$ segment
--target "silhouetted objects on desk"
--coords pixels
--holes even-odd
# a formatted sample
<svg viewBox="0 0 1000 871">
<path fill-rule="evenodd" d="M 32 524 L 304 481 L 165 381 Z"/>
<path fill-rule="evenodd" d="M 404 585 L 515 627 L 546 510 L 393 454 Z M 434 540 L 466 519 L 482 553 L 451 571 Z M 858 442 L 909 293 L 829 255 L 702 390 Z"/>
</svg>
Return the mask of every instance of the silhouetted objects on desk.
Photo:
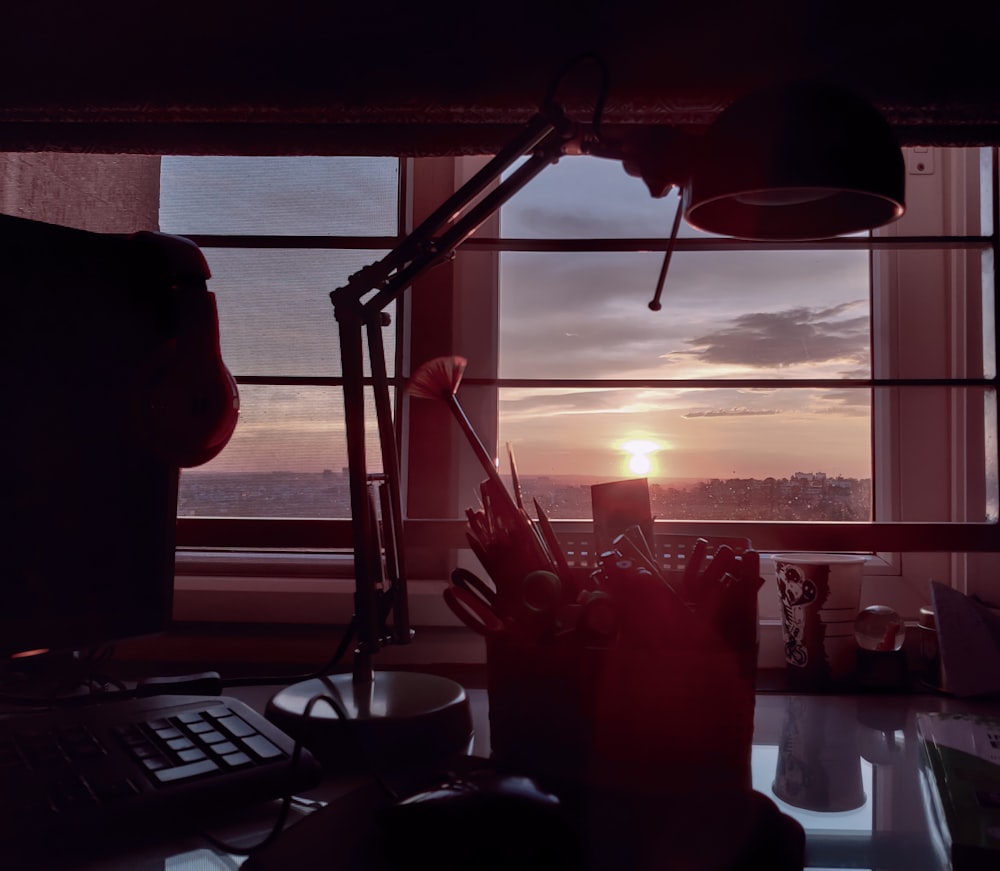
<svg viewBox="0 0 1000 871">
<path fill-rule="evenodd" d="M 90 232 L 0 214 L 0 296 L 4 301 L 0 332 L 0 382 L 9 424 L 0 429 L 0 454 L 5 460 L 0 476 L 3 510 L 0 541 L 6 560 L 0 582 L 0 663 L 27 651 L 66 654 L 164 630 L 170 623 L 174 568 L 178 467 L 203 462 L 223 449 L 237 422 L 238 392 L 219 354 L 214 295 L 206 288 L 209 271 L 199 247 L 183 237 L 144 232 L 129 236 Z"/>
<path fill-rule="evenodd" d="M 681 791 L 696 783 L 699 787 L 748 788 L 754 704 L 753 680 L 756 658 L 756 596 L 760 583 L 756 554 L 748 551 L 738 557 L 727 548 L 694 580 L 695 604 L 685 602 L 635 541 L 624 537 L 590 577 L 576 582 L 576 601 L 556 609 L 549 634 L 525 631 L 524 621 L 513 620 L 486 635 L 492 749 L 497 762 L 528 772 L 591 784 L 625 789 Z"/>
<path fill-rule="evenodd" d="M 938 690 L 946 689 L 946 678 L 941 666 L 940 649 L 938 637 L 936 612 L 932 604 L 920 608 L 916 630 L 918 642 L 918 678 L 923 686 Z"/>
<path fill-rule="evenodd" d="M 908 658 L 903 646 L 906 635 L 905 623 L 897 611 L 889 606 L 875 604 L 866 607 L 859 612 L 855 625 L 855 635 L 857 643 L 856 660 L 856 685 L 859 689 L 889 691 L 899 691 L 909 688 L 911 682 Z"/>
<path fill-rule="evenodd" d="M 0 868 L 54 868 L 112 846 L 123 847 L 169 832 L 202 825 L 213 812 L 238 809 L 318 785 L 322 773 L 316 761 L 244 702 L 228 696 L 165 695 L 140 698 L 109 697 L 82 704 L 4 716 L 0 729 Z"/>
<path fill-rule="evenodd" d="M 380 772 L 408 767 L 435 770 L 447 765 L 454 756 L 469 752 L 472 735 L 472 720 L 466 692 L 459 683 L 428 674 L 386 671 L 379 673 L 375 681 L 366 683 L 353 682 L 348 675 L 330 675 L 303 680 L 283 689 L 270 698 L 264 711 L 268 719 L 293 738 L 302 742 L 330 772 Z"/>
<path fill-rule="evenodd" d="M 591 499 L 595 542 L 598 552 L 609 549 L 614 539 L 625 530 L 637 526 L 647 541 L 653 540 L 653 518 L 651 509 L 648 482 L 645 478 L 591 484 Z"/>
<path fill-rule="evenodd" d="M 946 676 L 946 690 L 956 696 L 967 697 L 1000 694 L 1000 612 L 974 597 L 965 595 L 939 582 L 931 582 L 931 590 L 936 626 L 937 641 L 940 653 L 940 673 Z"/>
<path fill-rule="evenodd" d="M 755 706 L 754 683 L 758 646 L 757 596 L 762 584 L 759 557 L 746 541 L 740 549 L 721 543 L 711 553 L 706 539 L 692 543 L 687 564 L 672 576 L 660 563 L 642 526 L 648 517 L 648 495 L 625 511 L 603 511 L 606 546 L 588 567 L 572 566 L 539 505 L 537 526 L 506 491 L 490 463 L 479 509 L 467 511 L 467 539 L 489 577 L 486 581 L 463 569 L 456 570 L 444 598 L 456 615 L 485 638 L 492 764 L 507 775 L 531 777 L 558 795 L 581 844 L 586 870 L 674 867 L 728 870 L 759 867 L 801 869 L 805 835 L 769 799 L 753 791 L 750 765 Z M 480 792 L 451 787 L 393 809 L 402 813 L 427 812 L 438 831 L 445 830 L 452 803 L 482 825 L 472 807 L 483 802 Z M 574 866 L 526 862 L 522 841 L 517 854 L 505 853 L 503 864 L 459 867 L 561 868 Z M 618 492 L 614 482 L 595 491 L 606 501 Z M 634 498 L 634 482 L 622 482 Z"/>
<path fill-rule="evenodd" d="M 797 822 L 782 814 L 771 800 L 751 790 L 698 796 L 666 798 L 563 784 L 549 788 L 543 781 L 496 769 L 484 769 L 441 782 L 378 812 L 377 830 L 381 852 L 392 868 L 479 869 L 494 871 L 642 871 L 649 869 L 697 869 L 701 871 L 802 871 L 805 834 Z"/>
<path fill-rule="evenodd" d="M 614 791 L 585 790 L 575 798 L 567 798 L 565 803 L 580 832 L 587 871 L 766 871 L 803 871 L 806 835 L 800 824 L 780 811 L 772 799 L 752 790 L 662 798 Z"/>
<path fill-rule="evenodd" d="M 776 554 L 775 558 L 777 587 L 781 611 L 787 673 L 790 686 L 797 689 L 830 689 L 847 685 L 854 678 L 857 646 L 855 630 L 865 558 L 860 555 L 836 554 Z"/>
<path fill-rule="evenodd" d="M 559 799 L 530 777 L 485 771 L 457 777 L 415 794 L 385 809 L 379 814 L 378 829 L 382 850 L 396 868 L 433 868 L 437 871 L 466 871 L 473 868 L 489 871 L 577 871 L 585 867 L 580 839 Z"/>
</svg>

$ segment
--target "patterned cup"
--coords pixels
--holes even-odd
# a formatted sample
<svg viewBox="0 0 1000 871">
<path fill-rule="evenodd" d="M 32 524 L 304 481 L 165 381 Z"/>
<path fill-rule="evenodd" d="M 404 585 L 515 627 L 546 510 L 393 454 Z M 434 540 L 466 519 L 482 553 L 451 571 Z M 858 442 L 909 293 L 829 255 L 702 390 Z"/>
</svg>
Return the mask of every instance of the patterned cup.
<svg viewBox="0 0 1000 871">
<path fill-rule="evenodd" d="M 795 688 L 820 689 L 846 684 L 854 676 L 857 647 L 854 628 L 859 606 L 862 577 L 866 558 L 861 555 L 839 554 L 790 553 L 774 555 L 789 684 Z"/>
</svg>

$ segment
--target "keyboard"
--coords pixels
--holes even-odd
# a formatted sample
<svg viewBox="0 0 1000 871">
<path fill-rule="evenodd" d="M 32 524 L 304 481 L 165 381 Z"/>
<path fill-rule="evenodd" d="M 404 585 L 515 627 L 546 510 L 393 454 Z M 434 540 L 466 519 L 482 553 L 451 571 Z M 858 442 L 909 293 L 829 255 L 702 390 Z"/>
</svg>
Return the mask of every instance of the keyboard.
<svg viewBox="0 0 1000 871">
<path fill-rule="evenodd" d="M 0 715 L 0 845 L 51 843 L 60 837 L 91 838 L 148 824 L 154 826 L 185 820 L 199 821 L 199 815 L 268 800 L 317 785 L 322 768 L 305 749 L 293 766 L 293 741 L 248 705 L 234 698 L 167 695 L 93 703 L 43 712 Z"/>
</svg>

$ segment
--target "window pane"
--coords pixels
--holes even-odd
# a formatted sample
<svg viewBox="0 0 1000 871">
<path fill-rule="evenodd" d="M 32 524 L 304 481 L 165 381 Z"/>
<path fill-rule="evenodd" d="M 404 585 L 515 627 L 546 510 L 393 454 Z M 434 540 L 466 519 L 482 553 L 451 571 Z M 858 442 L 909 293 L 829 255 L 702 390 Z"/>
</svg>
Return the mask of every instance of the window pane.
<svg viewBox="0 0 1000 871">
<path fill-rule="evenodd" d="M 337 376 L 341 373 L 338 326 L 329 296 L 330 291 L 344 284 L 350 275 L 379 256 L 379 252 L 361 251 L 283 249 L 214 249 L 204 250 L 213 275 L 209 287 L 217 296 L 223 354 L 229 368 L 238 376 Z M 388 372 L 394 372 L 395 329 L 393 325 L 382 330 Z M 386 311 L 391 315 L 396 311 L 393 303 Z"/>
<path fill-rule="evenodd" d="M 869 256 L 865 251 L 680 252 L 673 258 L 659 313 L 647 308 L 659 271 L 661 256 L 641 253 L 504 253 L 500 259 L 500 375 L 509 378 L 714 378 L 869 377 L 870 371 Z"/>
<path fill-rule="evenodd" d="M 649 478 L 657 493 L 653 514 L 660 519 L 863 520 L 871 519 L 871 418 L 869 390 L 756 389 L 553 389 L 503 389 L 500 400 L 500 441 L 513 444 L 525 494 L 536 497 L 556 517 L 590 517 L 590 483 L 636 476 Z"/>
<path fill-rule="evenodd" d="M 880 387 L 873 391 L 876 445 L 880 443 L 885 453 L 877 465 L 876 519 L 888 521 L 971 522 L 995 521 L 997 517 L 997 414 L 995 389 L 977 386 L 957 387 L 907 385 L 899 388 Z M 892 466 L 909 472 L 885 475 Z"/>
<path fill-rule="evenodd" d="M 668 237 L 677 206 L 677 192 L 655 200 L 640 179 L 627 175 L 620 162 L 585 156 L 568 156 L 543 171 L 504 205 L 501 216 L 501 235 L 510 238 L 587 238 Z M 682 222 L 680 236 L 702 235 Z"/>
<path fill-rule="evenodd" d="M 395 235 L 398 227 L 398 162 L 397 158 L 361 157 L 225 157 L 163 157 L 161 173 L 160 227 L 165 232 L 188 234 L 338 235 Z"/>
<path fill-rule="evenodd" d="M 884 378 L 975 378 L 992 377 L 996 370 L 993 270 L 991 251 L 929 248 L 924 250 L 878 251 L 873 255 L 873 272 L 876 282 L 875 329 L 875 375 Z"/>
<path fill-rule="evenodd" d="M 310 387 L 245 385 L 240 388 L 241 402 L 240 418 L 234 436 L 223 452 L 207 465 L 182 471 L 178 513 L 182 516 L 350 517 L 342 389 L 335 387 Z M 374 407 L 370 394 L 367 400 L 367 453 L 370 472 L 381 472 Z"/>
</svg>

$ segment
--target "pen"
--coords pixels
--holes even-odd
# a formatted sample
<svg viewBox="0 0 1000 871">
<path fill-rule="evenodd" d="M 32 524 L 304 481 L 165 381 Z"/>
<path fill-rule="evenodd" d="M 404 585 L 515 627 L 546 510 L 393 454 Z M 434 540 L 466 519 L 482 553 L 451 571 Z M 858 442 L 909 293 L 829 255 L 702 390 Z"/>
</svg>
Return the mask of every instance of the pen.
<svg viewBox="0 0 1000 871">
<path fill-rule="evenodd" d="M 689 553 L 684 569 L 681 585 L 681 592 L 685 601 L 691 601 L 695 598 L 697 577 L 709 543 L 705 538 L 699 537 L 694 542 Z"/>
</svg>

